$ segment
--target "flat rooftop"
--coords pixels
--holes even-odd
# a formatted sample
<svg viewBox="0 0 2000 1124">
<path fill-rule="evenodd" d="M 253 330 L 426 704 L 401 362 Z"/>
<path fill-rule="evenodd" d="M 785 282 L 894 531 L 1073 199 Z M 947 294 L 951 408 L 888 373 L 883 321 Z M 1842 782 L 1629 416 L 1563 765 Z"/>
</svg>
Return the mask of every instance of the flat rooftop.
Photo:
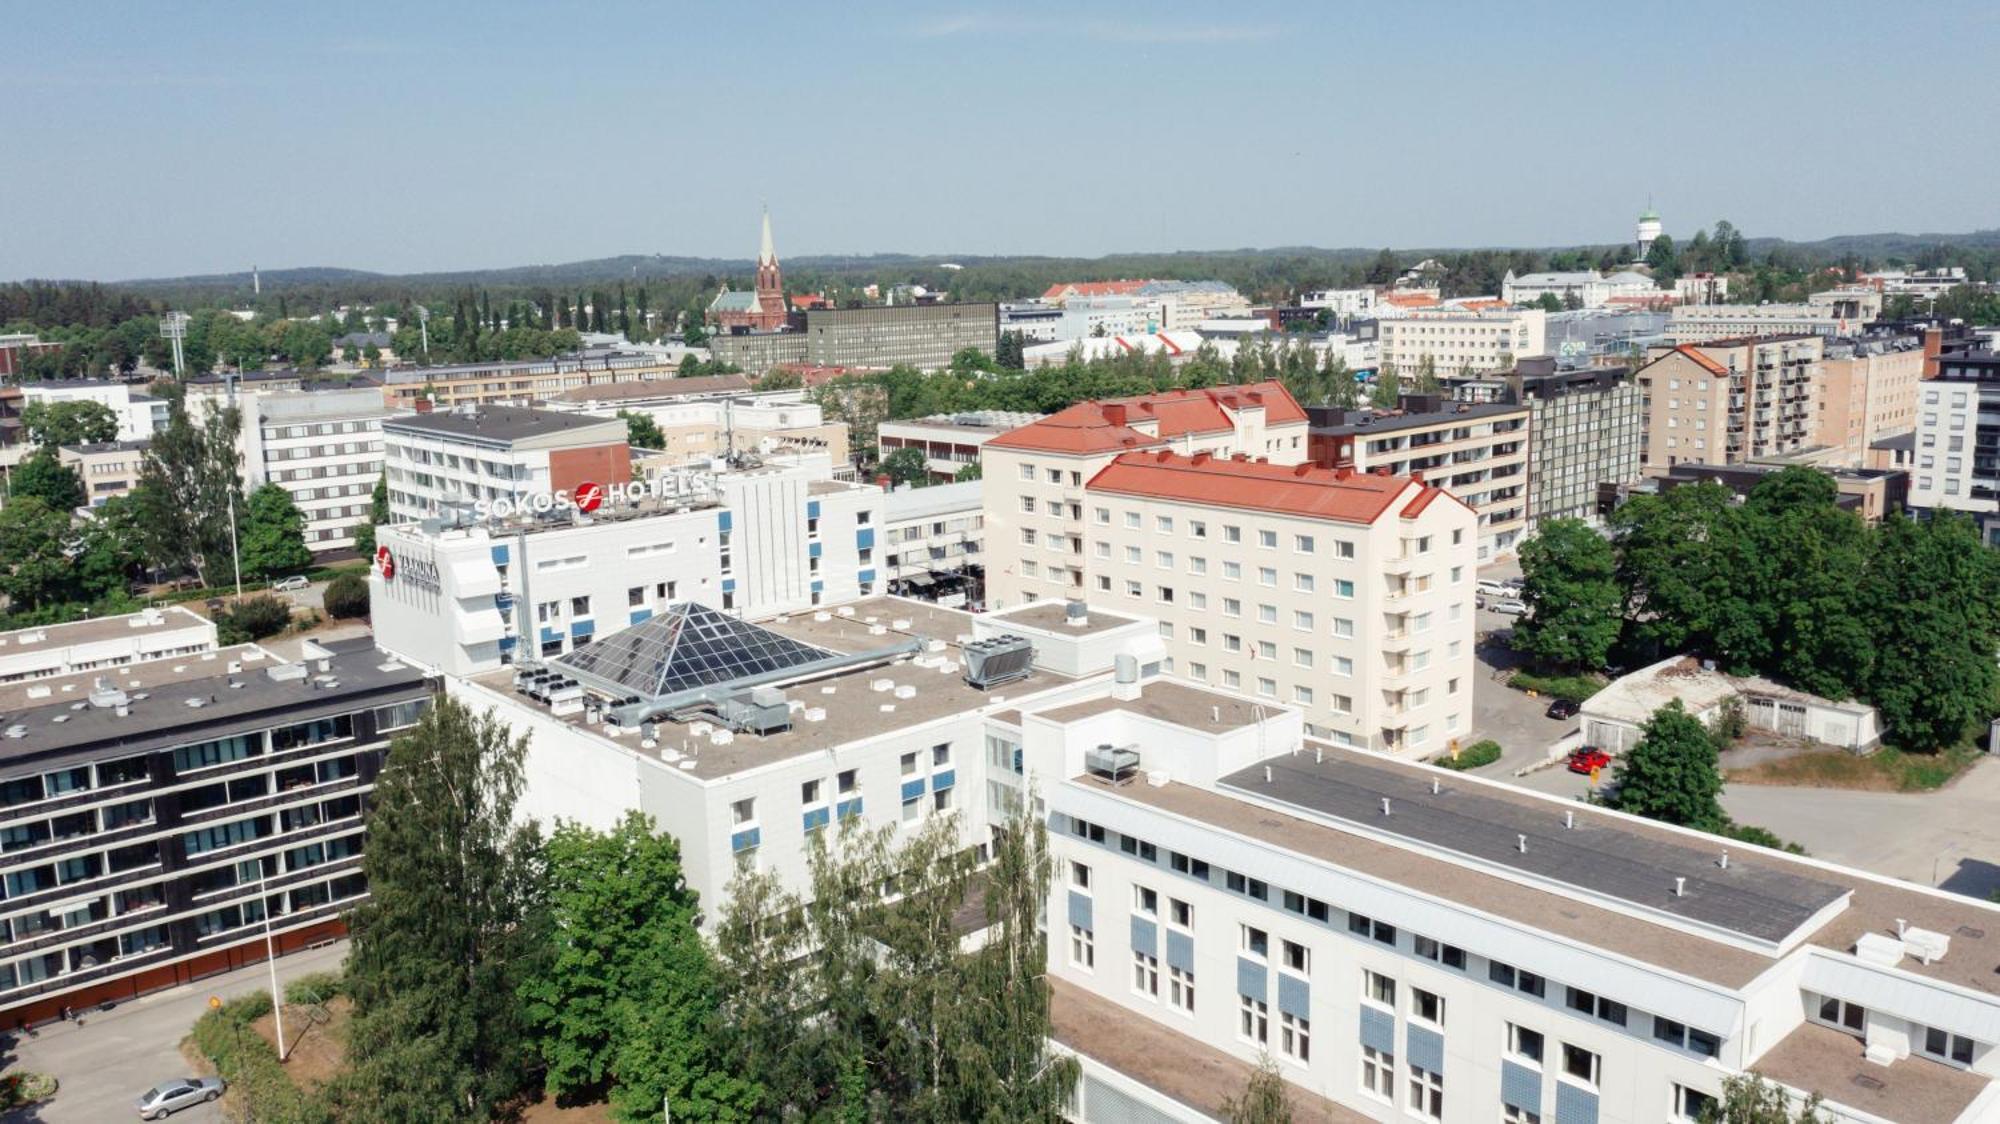
<svg viewBox="0 0 2000 1124">
<path fill-rule="evenodd" d="M 1417 412 L 1391 411 L 1385 412 L 1366 409 L 1345 411 L 1341 421 L 1313 422 L 1309 431 L 1316 435 L 1337 435 L 1381 433 L 1459 424 L 1512 415 L 1525 415 L 1530 408 L 1524 403 L 1452 403 L 1443 409 Z"/>
<path fill-rule="evenodd" d="M 30 652 L 54 651 L 69 647 L 125 638 L 138 638 L 209 625 L 209 621 L 183 606 L 175 605 L 159 609 L 153 613 L 142 612 L 26 628 L 0 634 L 0 657 Z"/>
<path fill-rule="evenodd" d="M 1987 1084 L 1988 1077 L 1910 1055 L 1885 1066 L 1864 1060 L 1862 1041 L 1845 1032 L 1805 1022 L 1753 1063 L 1751 1070 L 1791 1087 L 1821 1094 L 1824 1099 L 1905 1124 L 1954 1124 Z"/>
<path fill-rule="evenodd" d="M 1069 620 L 1065 603 L 1054 601 L 1038 601 L 1025 607 L 990 616 L 986 620 L 997 625 L 1015 623 L 1028 627 L 1069 634 L 1086 635 L 1102 632 L 1133 624 L 1138 619 L 1091 607 L 1083 625 L 1072 625 Z"/>
<path fill-rule="evenodd" d="M 624 422 L 592 415 L 496 405 L 482 405 L 468 410 L 441 410 L 386 419 L 383 423 L 384 429 L 393 429 L 437 436 L 464 437 L 506 442 L 615 425 L 623 433 Z"/>
<path fill-rule="evenodd" d="M 1125 700 L 1104 696 L 1032 713 L 1036 716 L 1065 724 L 1108 713 L 1122 712 L 1184 727 L 1204 733 L 1219 734 L 1252 725 L 1260 720 L 1258 704 L 1246 698 L 1221 694 L 1174 680 L 1157 679 L 1142 685 L 1138 699 Z"/>
<path fill-rule="evenodd" d="M 220 649 L 124 664 L 0 684 L 0 726 L 6 725 L 15 713 L 57 702 L 64 705 L 85 698 L 97 680 L 130 692 L 212 677 L 232 660 L 254 669 L 283 661 L 257 644 L 247 643 Z"/>
</svg>

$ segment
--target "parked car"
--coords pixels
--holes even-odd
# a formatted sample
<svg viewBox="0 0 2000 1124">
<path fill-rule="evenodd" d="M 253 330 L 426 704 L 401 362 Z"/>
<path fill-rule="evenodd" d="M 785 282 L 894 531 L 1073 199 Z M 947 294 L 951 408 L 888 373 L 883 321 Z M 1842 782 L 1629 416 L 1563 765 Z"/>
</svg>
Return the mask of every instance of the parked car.
<svg viewBox="0 0 2000 1124">
<path fill-rule="evenodd" d="M 304 575 L 293 575 L 274 582 L 270 589 L 277 592 L 290 592 L 301 591 L 309 588 L 310 582 Z"/>
<path fill-rule="evenodd" d="M 1597 770 L 1607 768 L 1611 762 L 1610 755 L 1598 747 L 1584 746 L 1572 751 L 1567 760 L 1567 767 L 1570 772 L 1587 775 Z"/>
<path fill-rule="evenodd" d="M 139 1116 L 146 1120 L 159 1120 L 178 1110 L 200 1103 L 214 1101 L 222 1095 L 227 1086 L 221 1078 L 207 1077 L 190 1077 L 162 1082 L 143 1093 L 136 1104 Z"/>
<path fill-rule="evenodd" d="M 1486 607 L 1492 611 L 1503 615 L 1516 616 L 1525 615 L 1528 611 L 1528 607 L 1525 602 L 1516 598 L 1509 597 L 1491 600 Z"/>
<path fill-rule="evenodd" d="M 1496 579 L 1478 579 L 1476 583 L 1476 589 L 1478 593 L 1505 596 L 1512 592 L 1507 583 Z"/>
<path fill-rule="evenodd" d="M 1570 700 L 1558 698 L 1552 701 L 1546 710 L 1546 716 L 1552 719 L 1565 720 L 1576 716 L 1579 711 L 1578 704 Z"/>
</svg>

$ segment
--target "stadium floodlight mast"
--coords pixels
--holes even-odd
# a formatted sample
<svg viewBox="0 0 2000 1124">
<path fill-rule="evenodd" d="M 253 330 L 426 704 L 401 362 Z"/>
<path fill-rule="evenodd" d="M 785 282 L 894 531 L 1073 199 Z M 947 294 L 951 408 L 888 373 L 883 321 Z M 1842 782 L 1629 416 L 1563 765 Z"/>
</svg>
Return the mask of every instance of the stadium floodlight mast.
<svg viewBox="0 0 2000 1124">
<path fill-rule="evenodd" d="M 415 310 L 419 319 L 422 348 L 426 363 L 429 361 L 427 323 L 430 316 L 430 312 L 427 307 L 420 304 L 415 306 Z"/>
<path fill-rule="evenodd" d="M 160 336 L 169 340 L 176 381 L 184 381 L 184 361 L 183 342 L 191 316 L 181 311 L 171 311 L 160 318 L 159 325 Z"/>
</svg>

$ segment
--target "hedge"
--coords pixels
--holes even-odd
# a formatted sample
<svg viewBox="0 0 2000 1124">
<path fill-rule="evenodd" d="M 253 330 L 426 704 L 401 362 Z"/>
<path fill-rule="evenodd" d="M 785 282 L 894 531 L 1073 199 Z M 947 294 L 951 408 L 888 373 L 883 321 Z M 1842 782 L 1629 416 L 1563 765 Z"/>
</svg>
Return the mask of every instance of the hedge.
<svg viewBox="0 0 2000 1124">
<path fill-rule="evenodd" d="M 1449 753 L 1433 760 L 1433 764 L 1444 768 L 1463 771 L 1483 767 L 1500 759 L 1503 750 L 1497 742 L 1490 739 L 1484 739 L 1461 750 L 1456 759 Z"/>
<path fill-rule="evenodd" d="M 1522 671 L 1514 674 L 1507 683 L 1511 688 L 1524 691 L 1532 690 L 1543 696 L 1562 699 L 1580 704 L 1604 688 L 1606 684 L 1601 680 L 1587 676 L 1544 676 Z"/>
<path fill-rule="evenodd" d="M 271 1124 L 333 1124 L 331 1108 L 297 1086 L 285 1072 L 273 1047 L 249 1025 L 272 1010 L 269 993 L 257 992 L 205 1013 L 195 1024 L 192 1037 L 196 1047 L 213 1063 L 218 1073 L 243 1100 L 252 1119 Z"/>
</svg>

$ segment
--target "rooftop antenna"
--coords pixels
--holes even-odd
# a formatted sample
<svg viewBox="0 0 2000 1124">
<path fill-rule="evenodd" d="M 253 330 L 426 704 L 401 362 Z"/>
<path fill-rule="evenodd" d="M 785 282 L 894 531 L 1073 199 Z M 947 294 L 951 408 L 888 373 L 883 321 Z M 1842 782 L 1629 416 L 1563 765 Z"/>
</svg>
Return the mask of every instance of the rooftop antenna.
<svg viewBox="0 0 2000 1124">
<path fill-rule="evenodd" d="M 253 275 L 253 296 L 261 296 L 261 278 L 258 266 L 253 263 L 252 271 Z"/>
</svg>

